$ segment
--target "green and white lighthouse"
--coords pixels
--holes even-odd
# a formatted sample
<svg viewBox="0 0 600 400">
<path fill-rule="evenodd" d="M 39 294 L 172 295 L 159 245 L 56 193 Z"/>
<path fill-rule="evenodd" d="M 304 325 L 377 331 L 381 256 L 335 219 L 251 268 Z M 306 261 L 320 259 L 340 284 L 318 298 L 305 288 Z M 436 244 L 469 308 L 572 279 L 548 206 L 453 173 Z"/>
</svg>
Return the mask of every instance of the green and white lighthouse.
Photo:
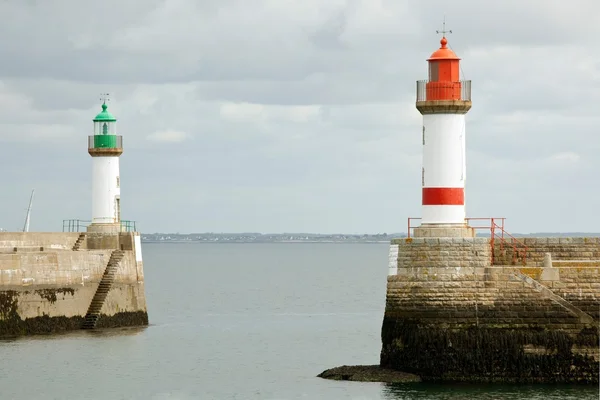
<svg viewBox="0 0 600 400">
<path fill-rule="evenodd" d="M 93 119 L 94 127 L 94 135 L 88 137 L 88 151 L 92 158 L 93 167 L 92 178 L 92 222 L 88 227 L 88 231 L 97 232 L 117 232 L 121 230 L 120 191 L 119 156 L 123 153 L 122 142 L 122 136 L 117 135 L 116 124 L 117 119 L 108 111 L 108 107 L 104 99 L 101 112 Z"/>
</svg>

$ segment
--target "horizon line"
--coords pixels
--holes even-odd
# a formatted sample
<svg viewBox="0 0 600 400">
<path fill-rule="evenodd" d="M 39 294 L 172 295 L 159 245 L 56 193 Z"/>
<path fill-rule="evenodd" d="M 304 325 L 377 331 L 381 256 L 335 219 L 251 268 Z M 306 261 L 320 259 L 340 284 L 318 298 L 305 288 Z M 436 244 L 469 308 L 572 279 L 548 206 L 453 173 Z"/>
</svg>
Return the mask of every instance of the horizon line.
<svg viewBox="0 0 600 400">
<path fill-rule="evenodd" d="M 355 236 L 359 235 L 380 236 L 408 235 L 406 232 L 396 232 L 388 233 L 384 232 L 376 233 L 369 233 L 365 232 L 361 233 L 350 233 L 338 232 L 330 233 L 308 232 L 265 232 L 267 233 L 252 231 L 224 232 L 213 232 L 211 231 L 203 232 L 143 232 L 139 231 L 140 234 L 158 234 L 181 235 L 238 235 L 247 234 L 270 235 L 342 235 Z M 534 232 L 515 232 L 510 234 L 515 235 L 551 234 L 577 234 L 600 235 L 600 231 L 596 232 L 586 231 L 538 231 Z M 477 233 L 481 234 L 486 234 L 490 232 L 485 231 Z"/>
</svg>

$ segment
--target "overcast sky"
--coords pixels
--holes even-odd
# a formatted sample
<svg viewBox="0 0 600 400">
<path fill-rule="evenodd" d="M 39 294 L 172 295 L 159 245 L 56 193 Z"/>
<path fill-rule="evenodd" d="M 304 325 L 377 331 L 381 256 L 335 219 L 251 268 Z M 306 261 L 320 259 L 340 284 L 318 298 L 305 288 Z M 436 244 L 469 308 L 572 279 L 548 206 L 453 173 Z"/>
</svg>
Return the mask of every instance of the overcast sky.
<svg viewBox="0 0 600 400">
<path fill-rule="evenodd" d="M 600 4 L 597 0 L 457 1 L 343 0 L 104 0 L 91 4 L 79 1 L 7 0 L 0 2 L 0 52 L 0 134 L 2 182 L 0 229 L 21 230 L 31 190 L 36 188 L 30 231 L 61 231 L 63 219 L 91 219 L 91 158 L 87 152 L 87 136 L 93 133 L 92 119 L 100 110 L 99 93 L 111 93 L 109 108 L 118 119 L 118 131 L 124 138 L 124 153 L 121 157 L 121 197 L 123 219 L 136 220 L 141 232 L 320 232 L 369 233 L 406 231 L 406 218 L 421 214 L 421 116 L 415 107 L 415 80 L 428 78 L 426 58 L 440 46 L 438 31 L 446 14 L 449 44 L 462 59 L 462 79 L 472 79 L 473 107 L 467 116 L 467 169 L 466 200 L 468 217 L 507 217 L 507 229 L 513 232 L 600 231 Z"/>
</svg>

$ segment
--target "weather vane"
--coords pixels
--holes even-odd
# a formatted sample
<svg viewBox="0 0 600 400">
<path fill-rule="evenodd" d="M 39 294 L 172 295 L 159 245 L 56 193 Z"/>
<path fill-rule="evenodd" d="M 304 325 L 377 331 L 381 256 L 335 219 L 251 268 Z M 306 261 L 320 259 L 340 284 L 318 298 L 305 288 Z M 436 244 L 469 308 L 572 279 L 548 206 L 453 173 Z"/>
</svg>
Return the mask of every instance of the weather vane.
<svg viewBox="0 0 600 400">
<path fill-rule="evenodd" d="M 110 101 L 109 94 L 110 93 L 101 93 L 100 98 L 101 102 L 102 100 L 105 105 L 106 103 L 106 102 Z"/>
<path fill-rule="evenodd" d="M 443 27 L 442 31 L 436 30 L 436 34 L 438 34 L 442 33 L 442 34 L 445 38 L 445 34 L 448 33 L 452 33 L 452 30 L 450 30 L 446 31 L 446 27 L 445 16 L 444 14 Z"/>
</svg>

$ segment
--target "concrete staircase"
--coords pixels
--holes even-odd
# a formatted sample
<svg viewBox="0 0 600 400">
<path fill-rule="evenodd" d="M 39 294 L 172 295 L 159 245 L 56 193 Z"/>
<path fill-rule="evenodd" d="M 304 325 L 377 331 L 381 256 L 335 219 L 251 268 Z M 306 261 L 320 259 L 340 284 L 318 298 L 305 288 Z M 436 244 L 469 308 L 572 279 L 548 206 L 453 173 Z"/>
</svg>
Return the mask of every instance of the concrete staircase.
<svg viewBox="0 0 600 400">
<path fill-rule="evenodd" d="M 515 280 L 524 282 L 526 286 L 527 286 L 541 294 L 542 297 L 550 299 L 574 316 L 579 318 L 580 322 L 589 324 L 594 322 L 594 318 L 568 301 L 553 292 L 546 286 L 534 279 L 518 271 L 514 271 L 511 277 Z"/>
<path fill-rule="evenodd" d="M 120 250 L 114 250 L 112 253 L 102 278 L 100 282 L 86 314 L 85 319 L 81 327 L 83 329 L 94 329 L 108 293 L 111 289 L 118 266 L 124 256 L 124 252 Z"/>
<path fill-rule="evenodd" d="M 85 233 L 81 233 L 78 238 L 73 247 L 72 246 L 72 251 L 77 251 L 79 250 L 81 245 L 85 239 Z"/>
</svg>

